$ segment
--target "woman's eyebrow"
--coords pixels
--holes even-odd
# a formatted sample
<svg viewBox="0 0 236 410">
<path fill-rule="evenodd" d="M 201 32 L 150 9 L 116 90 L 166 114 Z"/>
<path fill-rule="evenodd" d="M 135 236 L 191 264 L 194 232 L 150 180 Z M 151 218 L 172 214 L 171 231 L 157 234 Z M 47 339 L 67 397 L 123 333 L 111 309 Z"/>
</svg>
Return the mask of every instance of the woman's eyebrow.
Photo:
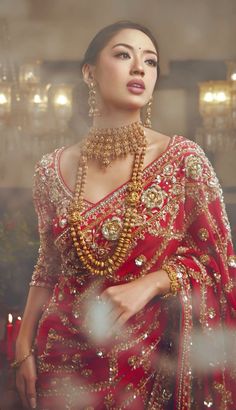
<svg viewBox="0 0 236 410">
<path fill-rule="evenodd" d="M 134 50 L 134 49 L 131 45 L 124 43 L 117 43 L 119 44 L 115 44 L 112 48 L 112 49 L 118 46 L 124 46 L 130 49 L 130 50 Z M 150 53 L 153 54 L 157 56 L 157 53 L 152 50 L 145 50 L 142 52 L 146 53 Z"/>
</svg>

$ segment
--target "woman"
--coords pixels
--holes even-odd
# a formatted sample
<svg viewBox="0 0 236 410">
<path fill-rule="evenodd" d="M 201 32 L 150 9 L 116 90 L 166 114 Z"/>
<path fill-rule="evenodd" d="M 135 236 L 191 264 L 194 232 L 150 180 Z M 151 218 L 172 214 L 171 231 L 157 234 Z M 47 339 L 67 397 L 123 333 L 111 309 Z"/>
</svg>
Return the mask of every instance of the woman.
<svg viewBox="0 0 236 410">
<path fill-rule="evenodd" d="M 34 271 L 16 350 L 17 386 L 24 405 L 33 408 L 47 409 L 163 409 L 236 409 L 236 398 L 233 388 L 235 371 L 232 354 L 228 365 L 228 355 L 233 349 L 235 338 L 229 331 L 235 327 L 235 285 L 236 263 L 221 190 L 213 170 L 200 147 L 195 143 L 181 136 L 168 137 L 149 128 L 152 97 L 159 76 L 159 54 L 155 39 L 146 27 L 129 22 L 118 22 L 101 30 L 89 45 L 82 64 L 83 78 L 89 89 L 89 112 L 93 119 L 93 124 L 83 142 L 69 147 L 63 147 L 43 157 L 36 167 L 34 187 L 34 199 L 38 215 L 41 244 L 38 261 Z M 145 121 L 141 124 L 141 110 L 147 105 Z"/>
</svg>

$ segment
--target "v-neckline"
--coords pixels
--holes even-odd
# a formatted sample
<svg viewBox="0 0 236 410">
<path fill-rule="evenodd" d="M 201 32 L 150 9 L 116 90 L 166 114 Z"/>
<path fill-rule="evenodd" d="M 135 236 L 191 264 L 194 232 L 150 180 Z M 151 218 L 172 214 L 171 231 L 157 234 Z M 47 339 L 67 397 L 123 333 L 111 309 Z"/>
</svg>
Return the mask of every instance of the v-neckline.
<svg viewBox="0 0 236 410">
<path fill-rule="evenodd" d="M 71 190 L 65 181 L 61 173 L 60 160 L 62 152 L 68 147 L 64 146 L 60 148 L 59 148 L 56 153 L 56 173 L 61 186 L 66 193 L 72 198 L 73 198 L 75 192 Z M 97 201 L 96 202 L 92 202 L 88 200 L 85 198 L 82 200 L 92 207 L 94 207 L 98 205 L 104 201 L 116 192 L 118 192 L 123 189 L 124 186 L 128 185 L 129 181 L 130 183 L 131 178 L 129 178 L 129 179 L 114 189 Z M 143 168 L 143 172 L 145 173 L 154 163 L 159 162 L 162 157 L 166 155 L 169 150 L 172 146 L 175 140 L 176 134 L 171 137 L 170 138 L 169 142 L 165 150 Z"/>
</svg>

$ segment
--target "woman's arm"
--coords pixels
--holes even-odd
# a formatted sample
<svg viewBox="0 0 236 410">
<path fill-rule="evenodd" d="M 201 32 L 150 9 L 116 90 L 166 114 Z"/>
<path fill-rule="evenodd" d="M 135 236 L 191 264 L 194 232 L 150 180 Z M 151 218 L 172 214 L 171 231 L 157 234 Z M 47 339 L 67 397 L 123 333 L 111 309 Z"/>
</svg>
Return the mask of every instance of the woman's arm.
<svg viewBox="0 0 236 410">
<path fill-rule="evenodd" d="M 38 322 L 42 313 L 43 307 L 48 301 L 52 293 L 52 289 L 36 286 L 32 286 L 29 291 L 27 300 L 23 316 L 19 333 L 17 338 L 16 345 L 16 360 L 21 360 L 22 357 L 29 352 L 32 346 L 36 331 Z"/>
<path fill-rule="evenodd" d="M 34 356 L 30 354 L 37 329 L 38 322 L 41 316 L 44 306 L 48 301 L 52 293 L 50 288 L 34 286 L 30 288 L 22 321 L 19 333 L 17 338 L 16 345 L 15 359 L 20 363 L 22 361 L 16 373 L 16 385 L 24 407 L 29 408 L 36 408 L 36 393 L 35 384 L 37 376 Z M 26 356 L 28 358 L 23 360 Z"/>
<path fill-rule="evenodd" d="M 107 312 L 109 316 L 108 320 L 111 334 L 125 324 L 132 316 L 138 312 L 156 296 L 161 296 L 170 293 L 170 279 L 168 273 L 163 269 L 151 273 L 125 284 L 108 287 L 100 296 L 101 301 L 107 304 Z"/>
<path fill-rule="evenodd" d="M 23 404 L 27 408 L 36 408 L 36 394 L 35 383 L 37 377 L 35 359 L 31 351 L 36 334 L 39 320 L 44 309 L 44 305 L 47 304 L 51 296 L 55 285 L 57 281 L 58 272 L 60 271 L 60 257 L 59 253 L 55 247 L 52 229 L 52 220 L 55 215 L 55 211 L 51 202 L 49 193 L 50 189 L 49 182 L 43 160 L 36 165 L 34 179 L 33 192 L 33 196 L 36 212 L 38 216 L 38 223 L 40 243 L 38 259 L 33 272 L 30 284 L 30 288 L 26 304 L 19 334 L 16 343 L 16 361 L 20 363 L 16 373 L 16 385 Z"/>
</svg>

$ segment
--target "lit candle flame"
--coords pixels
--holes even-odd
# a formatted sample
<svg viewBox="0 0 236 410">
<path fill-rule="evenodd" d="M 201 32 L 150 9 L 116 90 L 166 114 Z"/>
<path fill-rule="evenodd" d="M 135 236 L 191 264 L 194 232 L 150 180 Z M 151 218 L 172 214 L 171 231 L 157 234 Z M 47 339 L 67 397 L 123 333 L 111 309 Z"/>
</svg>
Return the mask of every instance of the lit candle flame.
<svg viewBox="0 0 236 410">
<path fill-rule="evenodd" d="M 21 317 L 19 316 L 16 318 L 21 321 Z"/>
<path fill-rule="evenodd" d="M 11 313 L 9 313 L 8 316 L 8 323 L 12 323 L 13 321 L 13 317 Z"/>
</svg>

